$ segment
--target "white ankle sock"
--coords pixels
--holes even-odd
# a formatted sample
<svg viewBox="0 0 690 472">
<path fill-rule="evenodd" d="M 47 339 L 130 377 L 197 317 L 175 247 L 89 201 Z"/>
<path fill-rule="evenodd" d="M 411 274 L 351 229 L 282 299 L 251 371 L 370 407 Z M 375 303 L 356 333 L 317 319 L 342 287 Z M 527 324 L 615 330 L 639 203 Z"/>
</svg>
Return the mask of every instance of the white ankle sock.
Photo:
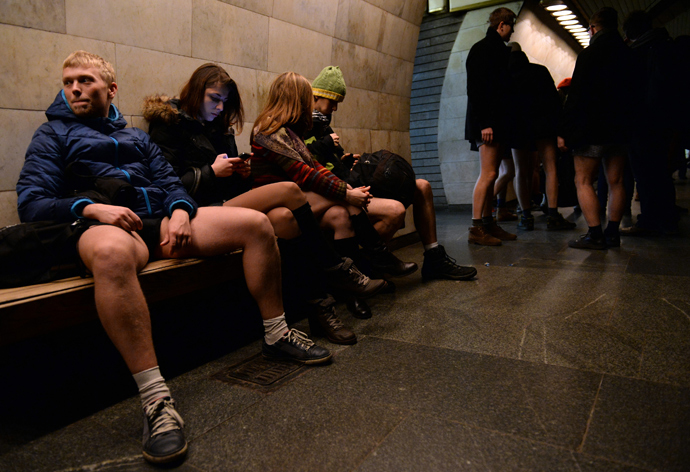
<svg viewBox="0 0 690 472">
<path fill-rule="evenodd" d="M 161 397 L 169 397 L 170 393 L 169 389 L 160 373 L 159 367 L 157 366 L 132 375 L 138 386 L 143 408 L 144 407 Z"/>
<path fill-rule="evenodd" d="M 268 320 L 264 319 L 263 321 L 265 332 L 265 342 L 270 345 L 275 344 L 279 340 L 287 333 L 289 329 L 286 324 L 285 313 L 277 317 L 269 319 Z"/>
<path fill-rule="evenodd" d="M 427 245 L 424 245 L 424 250 L 427 251 L 436 247 L 438 247 L 439 243 L 437 242 L 432 243 Z"/>
</svg>

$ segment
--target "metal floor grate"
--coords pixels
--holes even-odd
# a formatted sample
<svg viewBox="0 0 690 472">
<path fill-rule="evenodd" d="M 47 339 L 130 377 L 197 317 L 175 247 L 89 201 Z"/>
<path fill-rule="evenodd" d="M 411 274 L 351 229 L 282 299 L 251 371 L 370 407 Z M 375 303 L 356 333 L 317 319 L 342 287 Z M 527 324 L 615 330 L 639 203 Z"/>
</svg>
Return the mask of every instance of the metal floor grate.
<svg viewBox="0 0 690 472">
<path fill-rule="evenodd" d="M 212 378 L 227 383 L 236 384 L 257 390 L 268 392 L 276 390 L 284 385 L 308 368 L 307 366 L 285 361 L 271 360 L 264 358 L 260 353 L 235 365 L 222 370 L 212 375 Z"/>
</svg>

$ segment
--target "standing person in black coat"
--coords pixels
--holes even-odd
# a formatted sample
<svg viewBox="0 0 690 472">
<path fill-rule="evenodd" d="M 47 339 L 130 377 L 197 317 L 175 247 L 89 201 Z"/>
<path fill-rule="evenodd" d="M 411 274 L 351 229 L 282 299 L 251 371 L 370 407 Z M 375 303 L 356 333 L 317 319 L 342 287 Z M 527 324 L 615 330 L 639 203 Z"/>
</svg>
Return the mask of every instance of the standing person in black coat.
<svg viewBox="0 0 690 472">
<path fill-rule="evenodd" d="M 575 228 L 575 224 L 565 220 L 558 210 L 558 180 L 556 166 L 558 154 L 556 143 L 558 118 L 561 110 L 561 100 L 550 73 L 545 66 L 531 63 L 520 47 L 518 43 L 510 43 L 512 50 L 510 57 L 510 70 L 513 83 L 513 103 L 515 110 L 519 110 L 519 119 L 514 121 L 513 130 L 512 151 L 517 171 L 517 185 L 519 202 L 522 208 L 518 229 L 527 230 L 534 230 L 534 218 L 530 212 L 534 155 L 535 150 L 543 165 L 546 178 L 546 192 L 548 205 L 547 222 L 547 230 L 567 230 Z"/>
<path fill-rule="evenodd" d="M 580 238 L 569 242 L 570 248 L 603 249 L 620 246 L 619 228 L 625 203 L 625 192 L 623 184 L 623 173 L 628 150 L 630 125 L 633 121 L 631 102 L 635 70 L 632 54 L 618 33 L 618 15 L 614 9 L 606 7 L 594 14 L 590 21 L 589 31 L 592 36 L 590 44 L 578 57 L 560 126 L 558 141 L 560 150 L 573 149 L 578 199 L 589 228 L 588 232 Z M 592 185 L 601 162 L 603 162 L 610 191 L 609 220 L 606 232 L 602 231 L 599 204 Z"/>
<path fill-rule="evenodd" d="M 678 62 L 673 41 L 664 28 L 652 28 L 652 21 L 644 11 L 635 11 L 630 14 L 623 25 L 624 32 L 630 42 L 630 46 L 638 61 L 638 72 L 641 87 L 638 91 L 638 97 L 635 101 L 639 111 L 630 156 L 630 162 L 639 193 L 641 213 L 638 217 L 635 225 L 620 231 L 624 234 L 633 235 L 645 235 L 657 232 L 668 232 L 673 233 L 677 231 L 677 215 L 675 207 L 675 191 L 668 162 L 673 138 L 681 121 L 680 110 L 680 103 L 677 96 L 681 84 L 678 76 Z"/>
<path fill-rule="evenodd" d="M 509 118 L 511 110 L 510 77 L 508 66 L 510 50 L 503 42 L 508 41 L 513 31 L 516 17 L 515 13 L 506 8 L 498 8 L 491 13 L 489 20 L 490 25 L 484 38 L 475 44 L 470 50 L 466 64 L 468 101 L 466 120 L 465 137 L 471 144 L 471 149 L 479 150 L 481 170 L 473 194 L 473 205 L 472 226 L 469 231 L 468 241 L 476 244 L 496 246 L 501 245 L 501 240 L 515 240 L 517 236 L 505 231 L 496 224 L 491 215 L 491 201 L 500 163 L 506 146 L 509 140 Z"/>
</svg>

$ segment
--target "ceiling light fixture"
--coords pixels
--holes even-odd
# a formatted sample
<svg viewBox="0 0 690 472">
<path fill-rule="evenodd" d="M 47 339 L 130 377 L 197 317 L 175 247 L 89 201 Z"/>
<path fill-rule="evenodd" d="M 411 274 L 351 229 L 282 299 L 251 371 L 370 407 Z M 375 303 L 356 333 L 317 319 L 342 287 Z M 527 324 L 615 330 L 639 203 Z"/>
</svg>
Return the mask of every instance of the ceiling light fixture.
<svg viewBox="0 0 690 472">
<path fill-rule="evenodd" d="M 573 14 L 569 15 L 568 15 L 557 17 L 557 18 L 559 21 L 570 20 L 577 18 L 577 16 Z"/>
<path fill-rule="evenodd" d="M 559 17 L 572 14 L 573 12 L 570 10 L 559 10 L 561 11 L 556 11 L 551 13 L 551 15 L 555 17 Z"/>
<path fill-rule="evenodd" d="M 564 26 L 579 24 L 578 20 L 566 20 L 564 21 L 559 21 L 560 24 Z"/>
</svg>

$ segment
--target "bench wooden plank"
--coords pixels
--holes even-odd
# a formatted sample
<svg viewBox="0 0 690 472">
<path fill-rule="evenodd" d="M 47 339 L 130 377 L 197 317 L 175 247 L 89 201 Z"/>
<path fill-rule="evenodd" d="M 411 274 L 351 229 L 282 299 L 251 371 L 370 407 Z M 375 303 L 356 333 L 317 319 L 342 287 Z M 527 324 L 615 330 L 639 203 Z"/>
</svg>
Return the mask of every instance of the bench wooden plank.
<svg viewBox="0 0 690 472">
<path fill-rule="evenodd" d="M 0 290 L 0 347 L 9 344 L 88 321 L 96 318 L 93 284 L 93 278 L 73 277 L 42 284 Z M 243 277 L 241 250 L 224 256 L 200 259 L 160 260 L 148 264 L 138 276 L 147 301 L 151 303 Z"/>
</svg>

